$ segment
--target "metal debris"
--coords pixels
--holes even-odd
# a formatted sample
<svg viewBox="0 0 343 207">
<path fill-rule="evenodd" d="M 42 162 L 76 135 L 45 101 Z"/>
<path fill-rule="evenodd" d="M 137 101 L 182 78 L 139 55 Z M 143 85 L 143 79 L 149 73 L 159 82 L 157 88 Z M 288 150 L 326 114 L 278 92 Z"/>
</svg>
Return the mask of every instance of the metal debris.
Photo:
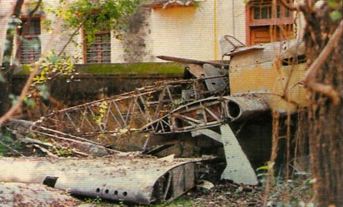
<svg viewBox="0 0 343 207">
<path fill-rule="evenodd" d="M 1 169 L 0 180 L 7 182 L 15 182 L 44 184 L 50 187 L 65 190 L 74 195 L 80 195 L 90 197 L 98 197 L 104 199 L 145 204 L 149 204 L 153 202 L 160 202 L 172 200 L 183 194 L 195 186 L 196 174 L 195 162 L 201 159 L 175 159 L 167 161 L 161 160 L 154 158 L 142 158 L 120 157 L 118 158 L 84 159 L 77 159 L 73 158 L 63 159 L 30 158 L 1 158 L 0 163 Z"/>
<path fill-rule="evenodd" d="M 221 135 L 209 129 L 198 130 L 192 133 L 192 136 L 195 137 L 200 135 L 204 135 L 217 141 L 223 143 L 225 155 L 226 163 L 226 167 L 221 175 L 221 179 L 230 180 L 234 181 L 236 183 L 240 183 L 250 185 L 257 185 L 258 183 L 255 172 L 246 156 L 241 147 L 236 137 L 232 131 L 229 125 L 225 124 L 220 126 Z"/>
<path fill-rule="evenodd" d="M 240 146 L 238 141 L 231 129 L 228 125 L 223 125 L 219 128 L 221 129 L 222 141 L 224 145 L 226 161 L 226 167 L 220 178 L 225 179 L 232 180 L 236 183 L 239 183 L 251 185 L 257 185 L 258 181 L 255 172 L 245 154 Z"/>
<path fill-rule="evenodd" d="M 158 56 L 162 59 L 192 64 L 186 67 L 185 76 L 192 79 L 158 82 L 151 86 L 139 88 L 134 91 L 54 112 L 29 125 L 31 132 L 51 138 L 74 143 L 73 147 L 78 143 L 86 143 L 90 146 L 103 147 L 109 144 L 109 138 L 132 132 L 146 132 L 157 135 L 191 132 L 192 136 L 205 135 L 223 144 L 226 162 L 226 167 L 222 175 L 222 179 L 229 179 L 235 182 L 253 185 L 257 184 L 256 174 L 228 124 L 239 123 L 265 114 L 273 110 L 281 112 L 287 110 L 294 110 L 301 106 L 305 106 L 304 90 L 298 82 L 300 77 L 305 73 L 304 64 L 298 64 L 293 67 L 289 63 L 299 59 L 299 63 L 303 63 L 304 58 L 295 42 L 271 43 L 262 45 L 247 47 L 230 36 L 223 38 L 222 44 L 228 44 L 222 55 L 230 57 L 230 61 L 202 61 L 164 56 Z M 183 194 L 194 186 L 196 170 L 194 161 L 178 161 L 169 157 L 167 162 L 155 159 L 135 159 L 131 158 L 116 160 L 107 159 L 97 160 L 40 160 L 0 159 L 1 172 L 0 179 L 6 181 L 44 183 L 52 187 L 69 190 L 73 194 L 147 204 L 160 201 L 169 201 Z M 216 133 L 212 128 L 221 129 L 221 134 Z M 153 150 L 165 149 L 166 145 Z M 17 171 L 21 169 L 26 171 Z"/>
<path fill-rule="evenodd" d="M 271 110 L 264 100 L 257 98 L 253 99 L 249 97 L 237 97 L 225 96 L 223 97 L 212 97 L 196 101 L 183 105 L 161 118 L 143 127 L 142 130 L 152 131 L 156 134 L 183 133 L 222 125 L 223 124 L 255 117 Z"/>
<path fill-rule="evenodd" d="M 82 137 L 96 141 L 100 141 L 95 139 L 98 134 L 113 134 L 118 133 L 120 129 L 127 129 L 132 130 L 139 129 L 170 112 L 171 109 L 176 108 L 180 105 L 184 104 L 184 100 L 181 92 L 186 89 L 192 91 L 192 96 L 187 99 L 187 101 L 195 100 L 203 98 L 211 94 L 206 89 L 202 87 L 199 80 L 182 80 L 178 81 L 159 82 L 154 86 L 150 86 L 138 89 L 132 92 L 119 95 L 109 99 L 104 99 L 58 111 L 44 117 L 35 123 L 34 129 L 38 131 L 42 131 L 43 127 L 62 132 L 74 136 Z"/>
</svg>

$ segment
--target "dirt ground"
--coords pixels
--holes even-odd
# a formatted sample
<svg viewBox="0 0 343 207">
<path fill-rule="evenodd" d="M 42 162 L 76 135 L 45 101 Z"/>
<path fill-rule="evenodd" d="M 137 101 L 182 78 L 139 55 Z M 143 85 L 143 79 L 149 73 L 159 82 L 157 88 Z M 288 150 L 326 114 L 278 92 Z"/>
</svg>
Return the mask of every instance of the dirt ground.
<svg viewBox="0 0 343 207">
<path fill-rule="evenodd" d="M 240 185 L 230 182 L 222 182 L 216 184 L 211 190 L 200 189 L 197 187 L 187 193 L 179 198 L 169 203 L 153 204 L 149 206 L 156 207 L 221 207 L 254 207 L 263 206 L 262 200 L 263 198 L 263 188 L 259 186 L 248 186 Z M 142 205 L 108 202 L 97 199 L 86 199 L 84 204 L 80 206 L 85 207 L 142 207 Z"/>
</svg>

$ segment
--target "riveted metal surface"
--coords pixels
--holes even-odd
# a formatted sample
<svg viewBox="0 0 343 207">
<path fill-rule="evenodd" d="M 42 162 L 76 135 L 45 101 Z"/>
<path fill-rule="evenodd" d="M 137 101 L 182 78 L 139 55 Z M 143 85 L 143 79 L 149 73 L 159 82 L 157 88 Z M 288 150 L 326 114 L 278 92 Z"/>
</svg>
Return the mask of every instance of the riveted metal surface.
<svg viewBox="0 0 343 207">
<path fill-rule="evenodd" d="M 48 176 L 56 178 L 55 188 L 59 189 L 66 190 L 72 194 L 93 197 L 99 197 L 105 199 L 146 204 L 156 201 L 155 195 L 157 190 L 165 191 L 166 186 L 161 189 L 154 189 L 155 184 L 160 178 L 168 173 L 172 174 L 172 179 L 173 185 L 167 189 L 172 193 L 172 196 L 162 198 L 171 200 L 176 198 L 191 189 L 194 185 L 194 167 L 192 166 L 196 160 L 181 159 L 168 162 L 153 158 L 143 158 L 121 157 L 119 158 L 85 159 L 76 159 L 72 158 L 64 159 L 54 159 L 48 160 L 44 158 L 1 158 L 0 163 L 1 169 L 0 180 L 7 182 L 17 182 L 43 184 Z"/>
</svg>

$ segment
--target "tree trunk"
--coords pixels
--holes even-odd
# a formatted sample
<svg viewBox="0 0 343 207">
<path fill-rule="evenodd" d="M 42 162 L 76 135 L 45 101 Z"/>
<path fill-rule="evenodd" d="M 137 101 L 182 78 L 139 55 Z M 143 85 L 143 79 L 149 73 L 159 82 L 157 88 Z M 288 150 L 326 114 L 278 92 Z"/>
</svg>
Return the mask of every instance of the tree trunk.
<svg viewBox="0 0 343 207">
<path fill-rule="evenodd" d="M 316 180 L 315 187 L 318 193 L 319 206 L 343 206 L 343 131 L 342 127 L 343 117 L 342 93 L 343 85 L 343 43 L 342 36 L 340 36 L 333 49 L 328 56 L 323 64 L 316 73 L 313 79 L 315 85 L 324 84 L 332 87 L 333 91 L 338 91 L 340 103 L 336 103 L 324 93 L 320 92 L 312 87 L 308 86 L 310 98 L 309 113 L 309 125 L 310 148 L 312 169 L 313 175 Z M 318 57 L 326 45 L 340 23 L 342 18 L 335 20 L 330 15 L 334 9 L 341 9 L 335 11 L 342 13 L 342 9 L 339 7 L 334 8 L 329 6 L 328 1 L 314 1 L 315 5 L 310 5 L 309 1 L 305 1 L 303 11 L 306 21 L 306 25 L 304 37 L 307 50 L 306 54 L 308 61 L 308 65 L 311 65 Z M 342 0 L 330 0 L 340 6 Z"/>
<path fill-rule="evenodd" d="M 7 33 L 6 38 L 9 43 L 9 44 L 8 48 L 5 48 L 2 64 L 3 71 L 1 71 L 3 77 L 5 78 L 6 82 L 0 82 L 0 116 L 1 116 L 6 113 L 6 111 L 10 108 L 11 102 L 9 96 L 11 94 L 11 90 L 13 71 L 10 64 L 11 64 L 10 61 L 13 48 L 13 44 L 15 36 L 15 32 L 13 28 L 9 27 L 7 31 Z M 24 0 L 17 0 L 13 12 L 12 16 L 19 18 L 21 9 L 24 2 Z M 15 24 L 12 20 L 12 25 L 14 26 Z"/>
</svg>

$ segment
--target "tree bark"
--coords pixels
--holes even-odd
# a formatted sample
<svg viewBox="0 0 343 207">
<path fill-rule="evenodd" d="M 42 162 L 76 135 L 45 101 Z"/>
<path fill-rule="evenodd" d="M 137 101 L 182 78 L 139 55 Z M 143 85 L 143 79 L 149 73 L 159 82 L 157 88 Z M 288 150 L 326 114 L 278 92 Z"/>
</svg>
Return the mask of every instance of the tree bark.
<svg viewBox="0 0 343 207">
<path fill-rule="evenodd" d="M 309 115 L 309 129 L 310 145 L 311 163 L 313 175 L 316 180 L 315 187 L 317 191 L 319 206 L 343 206 L 343 125 L 343 107 L 342 103 L 343 81 L 343 41 L 341 36 L 335 46 L 327 55 L 327 57 L 322 65 L 311 78 L 310 82 L 318 87 L 323 86 L 329 86 L 339 94 L 339 103 L 335 102 L 328 94 L 323 92 L 308 84 L 306 85 L 310 96 Z M 305 1 L 306 5 L 302 8 L 306 23 L 304 38 L 307 50 L 306 54 L 308 61 L 308 66 L 313 64 L 323 50 L 343 19 L 334 20 L 330 17 L 330 13 L 335 9 L 329 6 L 326 1 Z M 339 5 L 341 0 L 331 0 Z M 343 10 L 340 8 L 339 12 L 343 13 Z"/>
<path fill-rule="evenodd" d="M 9 47 L 5 49 L 3 57 L 2 66 L 3 70 L 1 72 L 3 77 L 5 78 L 6 82 L 0 82 L 0 116 L 2 116 L 8 110 L 9 110 L 11 103 L 9 96 L 11 93 L 11 84 L 12 80 L 13 72 L 11 68 L 10 61 L 13 48 L 13 44 L 15 35 L 15 32 L 13 28 L 9 27 L 7 30 L 7 33 L 6 38 L 9 43 Z M 15 16 L 15 17 L 19 18 L 21 9 L 24 2 L 24 0 L 17 0 L 12 14 L 11 16 Z M 14 22 L 10 23 L 14 26 L 16 26 Z"/>
</svg>

